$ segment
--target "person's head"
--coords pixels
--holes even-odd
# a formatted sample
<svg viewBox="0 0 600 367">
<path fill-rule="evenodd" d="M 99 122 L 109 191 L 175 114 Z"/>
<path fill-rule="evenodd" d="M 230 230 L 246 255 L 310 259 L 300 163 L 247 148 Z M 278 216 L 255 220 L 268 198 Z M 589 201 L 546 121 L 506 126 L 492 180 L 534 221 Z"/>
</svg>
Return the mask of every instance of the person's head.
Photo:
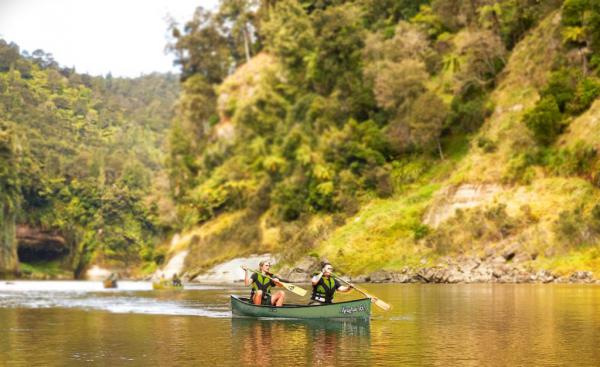
<svg viewBox="0 0 600 367">
<path fill-rule="evenodd" d="M 264 272 L 268 272 L 270 271 L 270 267 L 271 265 L 270 261 L 266 260 L 263 260 L 259 262 L 259 266 L 260 270 Z"/>
<path fill-rule="evenodd" d="M 324 275 L 328 276 L 332 273 L 334 269 L 332 265 L 328 262 L 323 262 L 322 265 L 322 271 Z"/>
</svg>

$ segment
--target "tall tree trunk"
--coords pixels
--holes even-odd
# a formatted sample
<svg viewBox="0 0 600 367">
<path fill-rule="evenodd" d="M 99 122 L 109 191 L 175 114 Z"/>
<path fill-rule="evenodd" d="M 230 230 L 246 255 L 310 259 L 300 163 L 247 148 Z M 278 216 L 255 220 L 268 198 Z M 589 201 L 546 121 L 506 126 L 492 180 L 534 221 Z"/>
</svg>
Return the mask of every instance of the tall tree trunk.
<svg viewBox="0 0 600 367">
<path fill-rule="evenodd" d="M 439 138 L 437 139 L 435 140 L 437 140 L 437 144 L 438 150 L 441 160 L 444 160 L 445 159 L 444 156 L 441 145 Z"/>
<path fill-rule="evenodd" d="M 246 62 L 248 62 L 250 61 L 251 53 L 250 55 L 249 37 L 247 27 L 244 27 L 243 33 L 244 43 L 245 52 L 246 58 Z"/>
</svg>

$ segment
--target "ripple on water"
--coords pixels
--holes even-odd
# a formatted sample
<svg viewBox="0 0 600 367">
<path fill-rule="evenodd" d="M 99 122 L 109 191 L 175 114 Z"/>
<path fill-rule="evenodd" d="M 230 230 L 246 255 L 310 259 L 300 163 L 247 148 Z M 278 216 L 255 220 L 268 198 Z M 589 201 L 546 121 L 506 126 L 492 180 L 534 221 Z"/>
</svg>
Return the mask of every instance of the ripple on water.
<svg viewBox="0 0 600 367">
<path fill-rule="evenodd" d="M 191 299 L 158 299 L 148 292 L 136 293 L 140 291 L 151 290 L 151 284 L 147 282 L 119 282 L 119 288 L 108 292 L 102 288 L 100 282 L 19 282 L 12 284 L 1 284 L 0 289 L 0 308 L 28 308 L 37 309 L 62 308 L 105 311 L 113 313 L 132 313 L 141 314 L 164 315 L 198 316 L 214 318 L 223 318 L 230 317 L 231 313 L 227 308 L 210 305 Z M 210 286 L 195 286 L 194 290 L 218 289 L 218 287 Z"/>
</svg>

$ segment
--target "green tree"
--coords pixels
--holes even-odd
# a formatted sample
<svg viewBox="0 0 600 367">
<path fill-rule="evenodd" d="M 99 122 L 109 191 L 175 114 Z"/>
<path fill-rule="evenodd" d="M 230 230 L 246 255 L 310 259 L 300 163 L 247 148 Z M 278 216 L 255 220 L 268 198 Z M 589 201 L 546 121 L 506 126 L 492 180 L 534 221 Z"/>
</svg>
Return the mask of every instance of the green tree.
<svg viewBox="0 0 600 367">
<path fill-rule="evenodd" d="M 551 145 L 563 131 L 565 126 L 562 114 L 560 112 L 559 107 L 556 101 L 553 97 L 549 96 L 541 99 L 532 110 L 524 115 L 524 121 L 526 125 L 533 134 L 534 139 L 541 145 Z"/>
<path fill-rule="evenodd" d="M 411 138 L 416 145 L 424 148 L 427 150 L 435 145 L 442 160 L 444 157 L 440 141 L 440 136 L 443 129 L 449 112 L 447 107 L 441 99 L 434 93 L 430 92 L 426 92 L 419 96 L 412 106 L 411 112 L 409 120 L 409 125 L 411 129 Z"/>
<path fill-rule="evenodd" d="M 231 50 L 227 41 L 227 37 L 221 30 L 214 14 L 200 7 L 195 10 L 193 19 L 185 24 L 182 32 L 175 22 L 171 23 L 171 30 L 174 41 L 168 45 L 168 49 L 175 54 L 176 58 L 174 64 L 181 66 L 181 77 L 182 81 L 195 74 L 199 74 L 203 76 L 209 84 L 220 83 L 228 73 L 233 63 Z"/>
<path fill-rule="evenodd" d="M 257 32 L 258 24 L 257 13 L 261 2 L 257 0 L 221 0 L 217 16 L 218 20 L 229 36 L 233 45 L 233 57 L 239 65 L 244 56 L 247 63 L 255 52 L 254 48 L 258 46 Z"/>
</svg>

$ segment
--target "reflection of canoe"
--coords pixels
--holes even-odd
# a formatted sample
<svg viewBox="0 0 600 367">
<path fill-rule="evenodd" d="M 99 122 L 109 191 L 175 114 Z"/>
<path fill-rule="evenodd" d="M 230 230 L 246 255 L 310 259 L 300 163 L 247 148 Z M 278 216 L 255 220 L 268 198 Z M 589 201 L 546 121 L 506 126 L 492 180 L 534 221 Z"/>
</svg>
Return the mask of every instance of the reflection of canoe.
<svg viewBox="0 0 600 367">
<path fill-rule="evenodd" d="M 152 286 L 154 290 L 181 290 L 183 289 L 183 285 L 173 285 L 172 281 L 162 281 L 160 282 L 154 282 L 153 281 Z"/>
<path fill-rule="evenodd" d="M 276 318 L 309 319 L 368 319 L 370 316 L 371 300 L 367 298 L 363 299 L 323 305 L 304 305 L 290 304 L 278 307 L 251 304 L 248 298 L 242 298 L 231 295 L 231 305 L 233 315 L 238 316 L 253 317 Z"/>
<path fill-rule="evenodd" d="M 117 280 L 115 279 L 107 279 L 103 281 L 103 284 L 104 288 L 117 288 Z"/>
<path fill-rule="evenodd" d="M 341 333 L 345 335 L 369 336 L 370 332 L 370 324 L 369 319 L 358 318 L 356 319 L 278 319 L 277 330 L 281 330 L 282 335 L 300 330 L 308 330 L 312 332 L 317 332 L 324 331 L 328 332 Z M 242 334 L 247 334 L 251 333 L 257 329 L 261 330 L 274 324 L 271 320 L 267 319 L 244 317 L 234 317 L 232 320 L 232 330 L 237 333 Z"/>
</svg>

